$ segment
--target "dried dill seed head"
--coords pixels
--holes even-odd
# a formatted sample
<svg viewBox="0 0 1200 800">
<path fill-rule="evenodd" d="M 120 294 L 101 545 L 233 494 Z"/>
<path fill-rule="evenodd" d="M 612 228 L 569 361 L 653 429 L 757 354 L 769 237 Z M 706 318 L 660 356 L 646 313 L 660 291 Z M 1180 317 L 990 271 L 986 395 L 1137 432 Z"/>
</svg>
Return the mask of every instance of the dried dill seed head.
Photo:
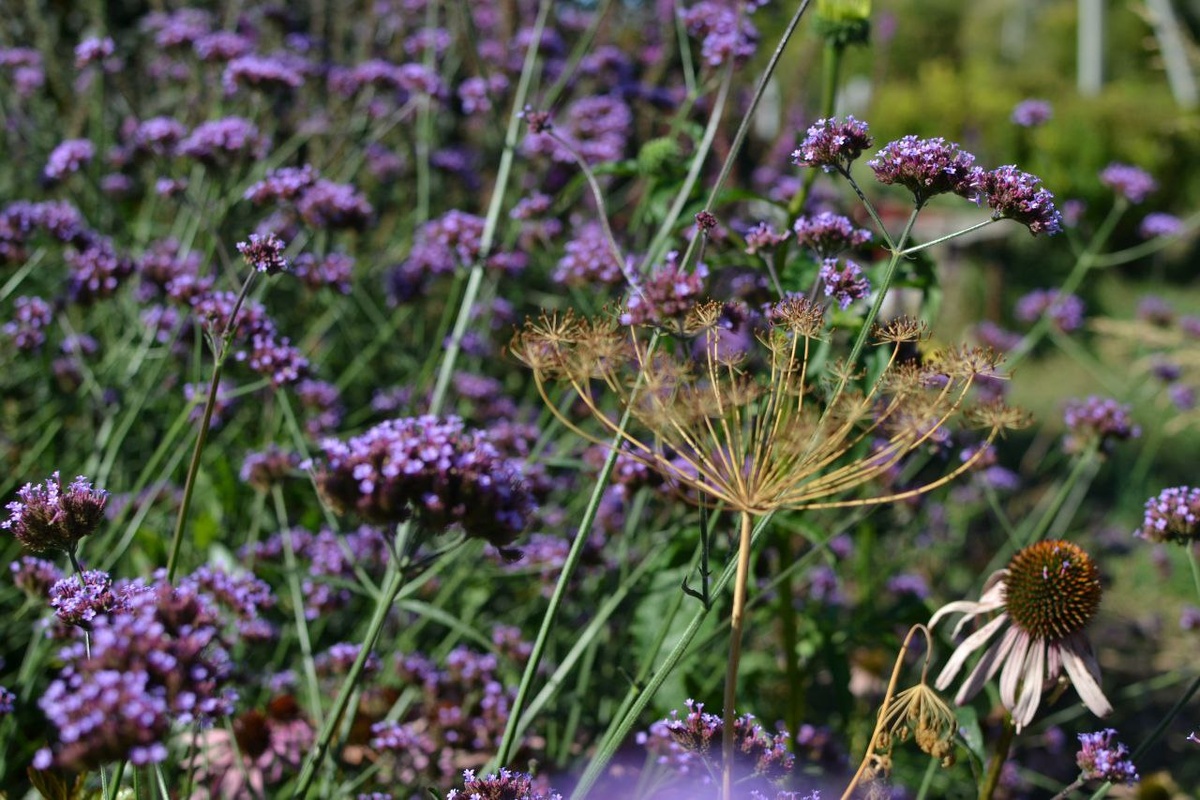
<svg viewBox="0 0 1200 800">
<path fill-rule="evenodd" d="M 948 474 L 906 492 L 858 500 L 849 495 L 880 477 L 916 448 L 945 437 L 944 427 L 973 405 L 968 393 L 976 377 L 995 375 L 998 358 L 988 350 L 949 348 L 924 365 L 902 359 L 902 346 L 923 334 L 923 326 L 911 320 L 896 320 L 880 328 L 880 337 L 892 350 L 882 374 L 861 389 L 858 384 L 865 374 L 860 365 L 822 361 L 819 369 L 810 364 L 810 350 L 828 335 L 821 308 L 803 297 L 787 297 L 768 309 L 751 351 L 726 346 L 729 307 L 713 302 L 693 303 L 684 315 L 683 338 L 673 338 L 651 325 L 632 324 L 610 315 L 584 320 L 569 313 L 530 320 L 515 335 L 508 351 L 532 369 L 542 397 L 555 414 L 560 404 L 552 398 L 554 383 L 576 394 L 602 427 L 598 433 L 583 428 L 577 419 L 560 416 L 564 423 L 593 442 L 604 442 L 620 429 L 619 419 L 627 408 L 634 422 L 622 432 L 630 456 L 662 474 L 668 482 L 697 492 L 702 503 L 718 503 L 754 514 L 780 509 L 848 506 L 910 497 L 941 485 L 971 466 L 970 460 Z M 1015 418 L 993 410 L 988 441 Z"/>
</svg>

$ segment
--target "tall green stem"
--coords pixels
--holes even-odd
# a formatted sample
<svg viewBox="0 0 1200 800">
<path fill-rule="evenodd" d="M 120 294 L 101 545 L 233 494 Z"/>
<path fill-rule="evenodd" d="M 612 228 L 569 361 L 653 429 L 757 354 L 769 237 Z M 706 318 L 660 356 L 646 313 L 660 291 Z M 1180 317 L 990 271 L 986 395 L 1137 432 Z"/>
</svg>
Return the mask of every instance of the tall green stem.
<svg viewBox="0 0 1200 800">
<path fill-rule="evenodd" d="M 169 553 L 167 567 L 167 582 L 172 582 L 178 567 L 178 560 L 191 501 L 199 471 L 201 457 L 215 408 L 223 365 L 230 351 L 230 347 L 236 328 L 240 310 L 258 273 L 252 270 L 244 282 L 216 349 L 214 365 L 202 418 L 188 470 Z"/>
<path fill-rule="evenodd" d="M 338 694 L 324 721 L 313 748 L 306 759 L 293 798 L 305 798 L 327 753 L 331 741 L 369 657 L 381 633 L 388 614 L 404 583 L 403 574 L 407 559 L 409 524 L 405 523 L 400 528 L 392 557 L 389 561 L 380 597 L 368 626 L 367 631 L 355 661 L 343 681 Z"/>
<path fill-rule="evenodd" d="M 996 743 L 996 747 L 978 795 L 979 800 L 990 800 L 998 784 L 1012 743 L 1015 736 L 1015 727 L 1010 717 L 1006 717 L 1000 737 Z"/>
</svg>

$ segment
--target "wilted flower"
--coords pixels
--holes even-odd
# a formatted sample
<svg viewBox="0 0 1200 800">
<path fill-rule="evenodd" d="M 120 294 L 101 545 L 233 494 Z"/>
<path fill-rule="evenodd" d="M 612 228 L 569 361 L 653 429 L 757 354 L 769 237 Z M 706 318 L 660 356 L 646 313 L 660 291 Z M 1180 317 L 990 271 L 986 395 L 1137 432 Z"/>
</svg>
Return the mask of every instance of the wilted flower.
<svg viewBox="0 0 1200 800">
<path fill-rule="evenodd" d="M 1100 669 L 1083 630 L 1097 612 L 1102 594 L 1098 569 L 1088 555 L 1074 544 L 1060 540 L 1040 541 L 1017 552 L 1006 568 L 991 575 L 979 600 L 951 602 L 937 611 L 930 620 L 931 627 L 948 614 L 964 613 L 954 630 L 955 636 L 971 621 L 1000 612 L 960 644 L 936 680 L 936 687 L 943 691 L 954 681 L 971 655 L 986 647 L 981 658 L 963 682 L 954 700 L 961 706 L 977 694 L 984 684 L 1000 672 L 1000 697 L 1018 732 L 1033 720 L 1044 692 L 1059 680 L 1064 670 L 1084 703 L 1095 715 L 1103 717 L 1113 710 L 1100 687 Z"/>
</svg>

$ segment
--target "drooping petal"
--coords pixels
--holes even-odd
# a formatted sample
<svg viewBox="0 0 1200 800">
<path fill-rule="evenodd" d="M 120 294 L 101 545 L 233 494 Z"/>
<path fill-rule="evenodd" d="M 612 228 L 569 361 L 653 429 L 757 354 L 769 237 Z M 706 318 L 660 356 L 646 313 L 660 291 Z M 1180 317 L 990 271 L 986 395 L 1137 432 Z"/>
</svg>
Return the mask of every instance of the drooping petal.
<svg viewBox="0 0 1200 800">
<path fill-rule="evenodd" d="M 1045 671 L 1047 643 L 1041 639 L 1036 639 L 1031 642 L 1031 650 L 1024 674 L 1020 697 L 1016 705 L 1011 711 L 1016 732 L 1020 733 L 1023 727 L 1031 722 L 1037 711 L 1042 694 Z"/>
<path fill-rule="evenodd" d="M 1000 678 L 1000 696 L 1002 704 L 1010 710 L 1016 705 L 1016 694 L 1018 686 L 1027 673 L 1026 662 L 1031 644 L 1031 638 L 1027 632 L 1021 630 L 1021 635 L 1016 638 L 1012 652 L 1006 661 Z M 1041 690 L 1041 678 L 1038 677 L 1038 689 Z"/>
<path fill-rule="evenodd" d="M 954 679 L 969 656 L 985 644 L 1008 619 L 1007 614 L 1001 614 L 972 634 L 955 648 L 954 652 L 936 680 L 935 685 L 939 690 L 944 690 Z"/>
<path fill-rule="evenodd" d="M 984 612 L 978 601 L 956 601 L 947 604 L 937 610 L 930 620 L 928 624 L 931 627 L 935 626 L 940 619 L 954 613 L 962 613 L 967 615 L 966 619 Z"/>
<path fill-rule="evenodd" d="M 1082 634 L 1076 633 L 1055 644 L 1059 648 L 1063 665 L 1078 694 L 1088 708 L 1099 717 L 1105 717 L 1114 710 L 1100 688 L 1100 668 L 1086 639 Z"/>
<path fill-rule="evenodd" d="M 994 675 L 1005 663 L 1014 643 L 1022 635 L 1021 630 L 1011 625 L 1004 633 L 1000 640 L 993 647 L 989 648 L 965 681 L 960 689 L 958 696 L 969 699 L 975 695 L 987 681 L 991 680 Z"/>
</svg>

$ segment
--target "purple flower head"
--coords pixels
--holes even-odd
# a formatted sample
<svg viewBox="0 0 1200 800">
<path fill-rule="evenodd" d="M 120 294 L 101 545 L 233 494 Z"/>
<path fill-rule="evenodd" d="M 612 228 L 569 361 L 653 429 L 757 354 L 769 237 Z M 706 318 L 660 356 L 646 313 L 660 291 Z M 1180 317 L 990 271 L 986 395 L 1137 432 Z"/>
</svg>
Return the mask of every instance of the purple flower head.
<svg viewBox="0 0 1200 800">
<path fill-rule="evenodd" d="M 329 676 L 346 675 L 362 650 L 362 646 L 358 643 L 339 643 L 333 645 L 327 650 L 316 655 L 314 662 L 318 675 Z M 369 652 L 364 665 L 365 674 L 370 675 L 379 671 L 380 661 L 374 652 Z"/>
<path fill-rule="evenodd" d="M 769 251 L 789 238 L 791 232 L 785 231 L 781 233 L 776 231 L 770 222 L 763 221 L 756 224 L 746 232 L 745 237 L 746 247 L 745 252 L 750 255 L 754 255 L 762 251 Z"/>
<path fill-rule="evenodd" d="M 99 570 L 90 570 L 60 579 L 49 589 L 49 603 L 59 620 L 68 625 L 90 628 L 90 622 L 99 614 L 105 614 L 125 606 L 124 599 L 114 593 L 112 578 L 106 573 Z"/>
<path fill-rule="evenodd" d="M 155 117 L 144 121 L 135 129 L 131 138 L 134 151 L 162 155 L 173 154 L 175 146 L 187 135 L 187 129 L 178 121 L 169 117 Z"/>
<path fill-rule="evenodd" d="M 1139 227 L 1139 235 L 1146 239 L 1175 236 L 1183 232 L 1184 228 L 1181 220 L 1172 214 L 1156 212 L 1145 215 Z"/>
<path fill-rule="evenodd" d="M 463 774 L 463 789 L 452 788 L 446 796 L 446 800 L 562 800 L 562 795 L 555 791 L 538 788 L 530 774 L 510 770 L 502 767 L 499 772 L 490 774 L 481 778 L 477 777 L 472 769 L 464 769 Z"/>
<path fill-rule="evenodd" d="M 28 598 L 44 601 L 48 598 L 51 587 L 63 577 L 61 570 L 52 562 L 31 556 L 23 556 L 18 561 L 14 561 L 10 565 L 14 585 L 24 593 Z"/>
<path fill-rule="evenodd" d="M 15 709 L 16 695 L 3 686 L 0 686 L 0 718 L 12 713 Z"/>
<path fill-rule="evenodd" d="M 1030 128 L 1041 126 L 1052 118 L 1053 112 L 1051 104 L 1045 100 L 1035 99 L 1027 99 L 1017 104 L 1012 111 L 1010 119 L 1015 124 L 1021 127 Z"/>
<path fill-rule="evenodd" d="M 468 431 L 459 418 L 420 417 L 389 420 L 349 440 L 326 439 L 320 444 L 324 455 L 317 467 L 317 483 L 325 499 L 340 513 L 353 511 L 374 524 L 393 524 L 412 520 L 427 533 L 438 534 L 455 525 L 469 536 L 485 539 L 501 549 L 513 541 L 524 529 L 535 507 L 518 462 L 503 455 L 484 431 Z"/>
<path fill-rule="evenodd" d="M 755 51 L 759 36 L 757 29 L 746 17 L 750 8 L 739 10 L 736 3 L 717 0 L 701 0 L 680 14 L 689 35 L 701 40 L 701 57 L 710 67 L 718 67 L 731 59 L 740 64 L 752 57 Z"/>
<path fill-rule="evenodd" d="M 864 276 L 860 267 L 854 262 L 847 260 L 843 262 L 835 258 L 825 258 L 817 278 L 823 283 L 825 296 L 834 298 L 842 310 L 846 309 L 855 301 L 867 297 L 871 289 L 869 280 Z"/>
<path fill-rule="evenodd" d="M 974 337 L 980 345 L 1002 353 L 1012 350 L 1019 345 L 1023 337 L 1019 334 L 1005 329 L 995 323 L 985 320 L 976 325 L 973 332 Z"/>
<path fill-rule="evenodd" d="M 218 31 L 197 38 L 193 44 L 193 50 L 199 59 L 206 62 L 226 62 L 247 54 L 253 49 L 253 42 L 246 37 L 233 31 Z"/>
<path fill-rule="evenodd" d="M 73 552 L 81 539 L 98 530 L 108 498 L 107 492 L 93 488 L 86 477 L 79 476 L 64 490 L 57 470 L 44 484 L 25 484 L 18 492 L 18 500 L 6 504 L 11 516 L 0 524 L 0 528 L 9 530 L 26 547 L 35 553 L 53 550 Z"/>
<path fill-rule="evenodd" d="M 247 264 L 257 271 L 270 275 L 274 275 L 287 271 L 289 265 L 283 254 L 286 244 L 273 234 L 262 236 L 252 233 L 247 241 L 237 243 L 236 248 L 242 255 Z"/>
<path fill-rule="evenodd" d="M 158 48 L 167 49 L 191 45 L 197 40 L 211 32 L 213 25 L 212 13 L 201 9 L 186 7 L 170 13 L 157 12 L 147 15 L 142 24 L 149 31 L 154 33 L 154 43 Z"/>
<path fill-rule="evenodd" d="M 1110 163 L 1100 174 L 1100 183 L 1114 190 L 1117 195 L 1124 198 L 1132 204 L 1139 204 L 1158 188 L 1157 182 L 1145 171 L 1135 166 L 1118 163 Z"/>
<path fill-rule="evenodd" d="M 247 452 L 239 472 L 239 479 L 259 491 L 267 492 L 297 470 L 301 459 L 296 453 L 284 450 L 273 444 L 262 451 Z"/>
<path fill-rule="evenodd" d="M 574 163 L 573 150 L 589 165 L 620 160 L 623 156 L 633 122 L 633 115 L 627 104 L 617 96 L 595 95 L 576 99 L 560 117 L 552 135 L 545 132 L 545 123 L 535 127 L 535 118 L 526 115 L 530 130 L 523 144 L 523 150 L 530 155 L 547 155 L 557 162 Z"/>
<path fill-rule="evenodd" d="M 1110 450 L 1114 442 L 1140 437 L 1141 427 L 1134 424 L 1130 416 L 1131 407 L 1120 403 L 1114 399 L 1092 396 L 1084 400 L 1072 400 L 1066 404 L 1064 418 L 1067 434 L 1064 444 L 1068 453 L 1082 452 L 1090 442 L 1097 442 L 1101 453 Z"/>
<path fill-rule="evenodd" d="M 313 291 L 328 289 L 344 295 L 349 295 L 352 290 L 352 280 L 355 261 L 353 257 L 340 252 L 327 253 L 323 258 L 307 253 L 297 256 L 293 263 L 295 276 L 306 286 Z"/>
<path fill-rule="evenodd" d="M 820 167 L 826 172 L 836 171 L 847 174 L 851 165 L 873 142 L 867 124 L 848 115 L 844 120 L 833 118 L 821 119 L 808 128 L 806 136 L 797 150 L 792 153 L 792 162 L 803 167 Z"/>
<path fill-rule="evenodd" d="M 928 583 L 922 575 L 915 573 L 901 573 L 888 579 L 886 586 L 887 590 L 897 595 L 909 595 L 919 600 L 925 600 L 930 594 Z"/>
<path fill-rule="evenodd" d="M 318 170 L 309 163 L 299 167 L 286 167 L 268 170 L 264 179 L 250 186 L 245 192 L 243 197 L 256 205 L 261 205 L 271 202 L 293 201 L 318 180 L 319 176 Z"/>
<path fill-rule="evenodd" d="M 1180 486 L 1166 489 L 1146 502 L 1142 527 L 1135 532 L 1136 536 L 1156 543 L 1173 542 L 1186 545 L 1200 537 L 1200 488 Z"/>
<path fill-rule="evenodd" d="M 680 778 L 687 776 L 695 783 L 690 787 L 699 790 L 722 771 L 721 743 L 725 723 L 720 715 L 705 712 L 703 704 L 689 699 L 684 702 L 688 713 L 681 718 L 679 711 L 672 711 L 670 716 L 653 724 L 649 730 L 638 735 L 638 740 L 660 765 L 671 768 Z M 734 769 L 739 781 L 743 779 L 772 781 L 781 779 L 791 772 L 795 761 L 788 746 L 790 735 L 784 730 L 771 735 L 751 715 L 745 713 L 734 720 L 735 756 Z"/>
<path fill-rule="evenodd" d="M 1065 333 L 1073 332 L 1082 328 L 1085 310 L 1084 301 L 1075 295 L 1062 296 L 1058 289 L 1034 290 L 1019 299 L 1014 310 L 1014 316 L 1022 322 L 1033 323 L 1048 314 L 1056 328 Z"/>
<path fill-rule="evenodd" d="M 179 156 L 195 159 L 207 163 L 216 163 L 225 158 L 261 158 L 267 149 L 268 141 L 250 121 L 240 117 L 228 117 L 202 123 L 177 145 L 176 152 Z"/>
<path fill-rule="evenodd" d="M 1180 628 L 1184 631 L 1193 631 L 1200 630 L 1200 607 L 1185 605 L 1180 614 Z"/>
<path fill-rule="evenodd" d="M 1061 215 L 1055 207 L 1053 194 L 1039 187 L 1040 179 L 1011 165 L 981 173 L 978 185 L 988 206 L 993 209 L 993 218 L 1007 218 L 1027 226 L 1033 236 L 1044 233 L 1050 235 L 1061 232 L 1063 227 Z"/>
<path fill-rule="evenodd" d="M 1170 302 L 1158 295 L 1148 294 L 1140 298 L 1135 312 L 1137 319 L 1161 327 L 1168 327 L 1174 323 L 1176 316 L 1176 311 Z"/>
<path fill-rule="evenodd" d="M 174 589 L 164 583 L 149 585 L 138 583 L 117 589 L 125 599 L 125 607 L 92 618 L 90 656 L 83 640 L 72 642 L 58 654 L 64 666 L 39 700 L 39 705 L 58 732 L 57 740 L 34 759 L 41 769 L 52 765 L 76 771 L 90 770 L 123 758 L 138 766 L 165 761 L 172 724 L 206 724 L 233 710 L 233 697 L 221 688 L 230 671 L 230 660 L 214 626 L 215 614 L 206 599 L 184 586 Z"/>
<path fill-rule="evenodd" d="M 692 307 L 703 291 L 705 279 L 708 275 L 708 269 L 703 263 L 697 263 L 692 273 L 686 273 L 679 262 L 680 254 L 675 250 L 667 254 L 665 262 L 653 271 L 645 278 L 639 291 L 632 294 L 620 319 L 622 325 L 658 324 L 680 317 Z"/>
<path fill-rule="evenodd" d="M 869 231 L 855 227 L 849 218 L 829 212 L 823 212 L 812 217 L 804 216 L 797 218 L 794 227 L 797 244 L 810 249 L 820 259 L 828 259 L 847 249 L 859 247 L 870 241 L 872 236 Z"/>
<path fill-rule="evenodd" d="M 339 426 L 345 410 L 341 400 L 340 393 L 335 385 L 324 381 L 305 379 L 296 384 L 296 392 L 305 416 L 305 430 L 310 436 L 317 437 L 327 434 Z"/>
<path fill-rule="evenodd" d="M 106 237 L 97 237 L 83 249 L 67 251 L 64 258 L 70 269 L 68 284 L 68 295 L 73 302 L 84 305 L 113 296 L 123 280 L 134 272 L 134 262 L 129 258 L 117 252 L 111 240 Z"/>
<path fill-rule="evenodd" d="M 1168 387 L 1168 396 L 1173 405 L 1180 411 L 1190 411 L 1197 407 L 1197 393 L 1195 387 L 1181 383 L 1175 383 Z"/>
<path fill-rule="evenodd" d="M 69 139 L 56 146 L 49 156 L 43 173 L 48 180 L 58 181 L 69 175 L 80 171 L 84 166 L 92 161 L 95 155 L 95 145 L 88 139 Z"/>
<path fill-rule="evenodd" d="M 115 53 L 115 44 L 112 38 L 108 37 L 101 38 L 97 37 L 89 37 L 79 42 L 74 51 L 75 60 L 74 65 L 76 70 L 81 70 L 91 64 L 103 62 Z"/>
<path fill-rule="evenodd" d="M 1140 780 L 1137 771 L 1129 756 L 1129 752 L 1125 745 L 1115 741 L 1116 732 L 1113 728 L 1089 734 L 1078 734 L 1081 746 L 1076 758 L 1076 762 L 1082 772 L 1083 780 L 1103 780 L 1115 783 L 1133 784 Z"/>
<path fill-rule="evenodd" d="M 941 137 L 921 139 L 911 134 L 886 145 L 868 163 L 881 183 L 901 185 L 911 191 L 918 206 L 922 206 L 933 196 L 948 193 L 955 193 L 974 200 L 980 169 L 974 166 L 975 156 L 964 151 L 956 144 L 947 142 Z"/>
<path fill-rule="evenodd" d="M 236 352 L 235 357 L 239 361 L 244 360 L 253 371 L 268 378 L 274 388 L 295 383 L 309 373 L 309 362 L 297 348 L 292 346 L 288 337 L 281 337 L 271 331 L 270 333 L 255 333 L 251 338 L 249 350 Z"/>
<path fill-rule="evenodd" d="M 375 210 L 363 194 L 350 184 L 341 184 L 323 179 L 319 179 L 301 193 L 295 208 L 306 223 L 315 228 L 362 230 L 366 227 Z"/>
<path fill-rule="evenodd" d="M 38 297 L 21 296 L 16 299 L 13 318 L 0 328 L 0 332 L 10 339 L 17 349 L 23 351 L 33 351 L 39 349 L 45 342 L 44 330 L 53 322 L 53 310 L 49 303 Z"/>
<path fill-rule="evenodd" d="M 570 286 L 619 286 L 624 280 L 624 276 L 599 223 L 589 221 L 577 229 L 575 237 L 566 243 L 563 256 L 559 260 L 552 277 L 557 282 Z"/>
<path fill-rule="evenodd" d="M 228 62 L 223 72 L 222 83 L 226 97 L 237 93 L 239 86 L 246 86 L 258 89 L 296 89 L 304 84 L 304 75 L 290 59 L 250 54 L 237 57 Z"/>
</svg>

